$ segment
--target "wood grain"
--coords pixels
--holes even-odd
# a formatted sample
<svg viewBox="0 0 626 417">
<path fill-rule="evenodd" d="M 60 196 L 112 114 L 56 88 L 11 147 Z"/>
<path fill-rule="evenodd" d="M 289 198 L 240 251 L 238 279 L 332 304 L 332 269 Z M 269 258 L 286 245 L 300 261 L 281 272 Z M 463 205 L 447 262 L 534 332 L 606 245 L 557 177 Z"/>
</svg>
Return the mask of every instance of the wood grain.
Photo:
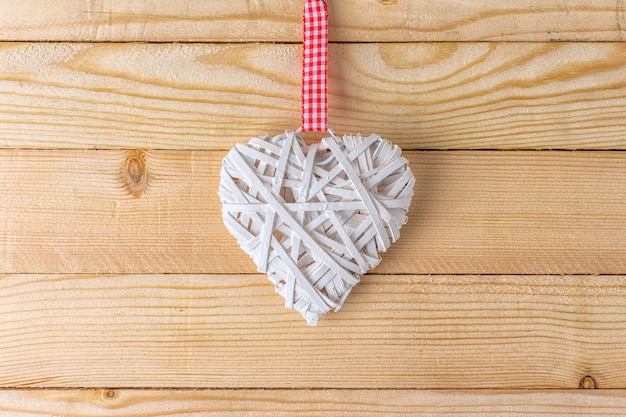
<svg viewBox="0 0 626 417">
<path fill-rule="evenodd" d="M 305 0 L 261 2 L 238 0 L 211 2 L 199 0 L 179 0 L 172 2 L 101 0 L 82 2 L 67 0 L 48 1 L 43 5 L 35 0 L 16 1 L 2 0 L 0 4 L 0 40 L 133 41 L 155 42 L 190 41 L 244 41 L 299 42 L 301 38 L 301 11 Z M 587 41 L 622 41 L 626 36 L 626 9 L 622 1 L 606 0 L 506 0 L 495 3 L 469 0 L 381 0 L 377 1 L 339 0 L 328 2 L 330 13 L 331 40 L 344 42 L 467 41 L 494 40 L 519 41 L 545 41 L 564 40 Z"/>
<path fill-rule="evenodd" d="M 357 286 L 340 312 L 327 314 L 318 327 L 309 327 L 297 312 L 287 309 L 265 276 L 259 275 L 4 275 L 0 281 L 0 360 L 0 387 L 100 387 L 310 388 L 451 388 L 578 388 L 581 379 L 590 374 L 601 388 L 618 388 L 626 385 L 626 364 L 623 347 L 626 342 L 626 276 L 459 276 L 369 275 Z"/>
<path fill-rule="evenodd" d="M 204 416 L 254 417 L 273 416 L 279 417 L 333 415 L 350 416 L 451 416 L 502 417 L 524 415 L 543 417 L 580 416 L 617 416 L 626 414 L 626 393 L 620 390 L 602 391 L 542 391 L 538 390 L 512 391 L 482 391 L 350 390 L 228 390 L 158 391 L 123 390 L 100 390 L 48 391 L 29 390 L 25 391 L 0 391 L 0 414 L 24 417 L 55 417 L 64 416 L 81 417 L 110 416 L 139 417 L 165 416 L 169 417 Z"/>
<path fill-rule="evenodd" d="M 275 134 L 300 125 L 301 0 L 250 1 L 0 0 L 0 416 L 155 416 L 382 415 L 499 416 L 626 415 L 626 224 L 626 6 L 624 0 L 330 0 L 330 122 L 338 133 L 377 132 L 404 148 L 417 178 L 416 197 L 401 239 L 384 257 L 383 263 L 357 286 L 341 312 L 328 314 L 317 328 L 307 327 L 298 313 L 283 308 L 283 301 L 223 228 L 216 191 L 221 159 L 229 147 L 263 133 Z M 578 386 L 608 388 L 577 391 Z"/>
<path fill-rule="evenodd" d="M 0 43 L 0 148 L 81 148 L 225 149 L 265 132 L 273 134 L 300 126 L 300 45 L 113 44 Z M 394 44 L 348 44 L 330 45 L 330 123 L 337 132 L 376 132 L 408 149 L 626 149 L 626 43 L 398 43 Z"/>
<path fill-rule="evenodd" d="M 217 194 L 222 151 L 193 151 L 1 150 L 0 155 L 0 273 L 253 273 L 256 268 L 223 226 Z M 505 151 L 406 152 L 417 181 L 414 200 L 400 239 L 385 256 L 377 271 L 381 273 L 500 274 L 623 274 L 626 270 L 626 223 L 622 221 L 626 213 L 626 156 L 623 152 Z"/>
</svg>

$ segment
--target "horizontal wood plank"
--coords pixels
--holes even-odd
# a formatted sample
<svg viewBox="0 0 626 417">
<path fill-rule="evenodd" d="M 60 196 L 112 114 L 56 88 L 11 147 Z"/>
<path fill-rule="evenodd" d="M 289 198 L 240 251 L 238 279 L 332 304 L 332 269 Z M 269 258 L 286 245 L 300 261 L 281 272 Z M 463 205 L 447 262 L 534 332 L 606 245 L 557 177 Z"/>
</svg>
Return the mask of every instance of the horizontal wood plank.
<svg viewBox="0 0 626 417">
<path fill-rule="evenodd" d="M 143 417 L 162 416 L 173 417 L 202 416 L 255 417 L 272 416 L 277 417 L 339 415 L 347 417 L 376 416 L 450 416 L 502 417 L 523 415 L 541 417 L 584 416 L 618 416 L 626 414 L 626 394 L 623 390 L 600 391 L 542 390 L 508 391 L 462 391 L 370 390 L 212 390 L 170 391 L 108 390 L 90 390 L 56 391 L 52 390 L 0 391 L 0 413 L 20 417 L 100 417 L 104 416 Z"/>
<path fill-rule="evenodd" d="M 244 254 L 223 225 L 217 193 L 221 160 L 225 153 L 217 151 L 124 151 L 2 150 L 0 154 L 0 273 L 252 273 L 257 270 L 250 258 Z M 406 153 L 417 181 L 414 200 L 400 239 L 386 254 L 376 271 L 381 273 L 608 274 L 626 274 L 626 154 L 621 152 L 509 151 L 412 151 Z"/>
<path fill-rule="evenodd" d="M 112 44 L 0 43 L 0 148 L 81 148 L 224 149 L 262 133 L 274 134 L 300 126 L 300 45 Z M 375 132 L 408 149 L 626 149 L 626 43 L 398 43 L 392 44 L 346 44 L 330 45 L 330 124 L 338 132 Z"/>
<path fill-rule="evenodd" d="M 301 13 L 304 0 L 260 2 L 245 0 L 216 1 L 186 0 L 159 2 L 112 0 L 99 0 L 87 2 L 61 0 L 47 1 L 44 5 L 34 0 L 19 1 L 1 0 L 0 5 L 0 40 L 133 41 L 161 42 L 184 41 L 245 41 L 299 42 L 301 38 Z M 495 2 L 479 2 L 471 0 L 384 0 L 377 1 L 337 0 L 328 2 L 330 14 L 330 38 L 334 41 L 350 42 L 411 41 L 473 41 L 484 40 L 535 41 L 570 40 L 583 41 L 622 41 L 626 36 L 626 9 L 622 1 L 606 0 L 507 0 Z"/>
<path fill-rule="evenodd" d="M 0 280 L 0 387 L 95 387 L 323 388 L 577 388 L 584 376 L 592 376 L 600 388 L 624 388 L 626 384 L 626 364 L 623 347 L 626 342 L 626 276 L 459 276 L 371 275 L 355 288 L 340 312 L 327 314 L 317 327 L 309 327 L 297 312 L 285 309 L 283 301 L 263 275 L 4 275 Z"/>
</svg>

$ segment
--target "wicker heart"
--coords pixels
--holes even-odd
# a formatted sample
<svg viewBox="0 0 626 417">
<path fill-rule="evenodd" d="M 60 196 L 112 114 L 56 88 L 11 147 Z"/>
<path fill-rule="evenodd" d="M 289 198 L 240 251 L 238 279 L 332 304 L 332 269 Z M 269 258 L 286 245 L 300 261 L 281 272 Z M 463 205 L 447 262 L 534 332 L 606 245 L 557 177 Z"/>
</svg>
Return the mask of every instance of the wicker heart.
<svg viewBox="0 0 626 417">
<path fill-rule="evenodd" d="M 379 252 L 385 251 L 399 236 L 399 229 L 405 223 L 415 180 L 399 148 L 375 135 L 364 138 L 359 135 L 345 136 L 342 140 L 334 136 L 323 139 L 320 144 L 306 145 L 297 132 L 288 132 L 274 137 L 264 136 L 251 139 L 247 145 L 237 145 L 224 157 L 219 189 L 224 223 L 246 253 L 252 257 L 260 272 L 267 273 L 277 292 L 286 299 L 286 307 L 298 309 L 310 325 L 316 325 L 322 315 L 332 309 L 338 310 L 362 275 L 380 262 Z"/>
</svg>

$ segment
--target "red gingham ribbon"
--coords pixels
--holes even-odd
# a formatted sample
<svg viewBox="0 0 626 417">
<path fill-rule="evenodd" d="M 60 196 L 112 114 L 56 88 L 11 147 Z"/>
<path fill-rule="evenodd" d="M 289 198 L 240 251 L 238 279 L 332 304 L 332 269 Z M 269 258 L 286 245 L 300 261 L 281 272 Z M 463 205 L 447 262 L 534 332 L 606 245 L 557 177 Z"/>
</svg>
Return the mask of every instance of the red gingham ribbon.
<svg viewBox="0 0 626 417">
<path fill-rule="evenodd" d="M 303 61 L 302 84 L 302 131 L 327 131 L 327 78 L 328 44 L 328 15 L 326 3 L 322 0 L 307 0 L 304 8 L 303 19 Z"/>
</svg>

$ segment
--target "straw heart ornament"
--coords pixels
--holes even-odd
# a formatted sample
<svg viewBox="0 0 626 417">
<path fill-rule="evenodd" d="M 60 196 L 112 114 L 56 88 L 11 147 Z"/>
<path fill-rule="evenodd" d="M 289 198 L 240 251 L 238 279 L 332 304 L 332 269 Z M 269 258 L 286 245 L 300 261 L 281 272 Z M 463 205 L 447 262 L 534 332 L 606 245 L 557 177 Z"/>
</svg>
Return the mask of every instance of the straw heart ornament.
<svg viewBox="0 0 626 417">
<path fill-rule="evenodd" d="M 260 272 L 266 273 L 278 293 L 285 297 L 285 307 L 298 309 L 310 325 L 316 325 L 323 315 L 332 309 L 339 310 L 362 275 L 382 261 L 378 253 L 386 251 L 399 236 L 400 227 L 404 224 L 413 193 L 415 180 L 400 149 L 375 134 L 369 136 L 347 135 L 340 139 L 327 125 L 327 66 L 328 22 L 326 4 L 321 0 L 307 0 L 304 11 L 304 32 L 302 86 L 302 127 L 294 132 L 287 132 L 273 137 L 261 136 L 234 147 L 224 158 L 219 189 L 224 223 L 237 240 L 243 250 L 251 256 Z M 306 145 L 300 135 L 302 131 L 328 131 L 330 135 L 318 144 Z"/>
</svg>

